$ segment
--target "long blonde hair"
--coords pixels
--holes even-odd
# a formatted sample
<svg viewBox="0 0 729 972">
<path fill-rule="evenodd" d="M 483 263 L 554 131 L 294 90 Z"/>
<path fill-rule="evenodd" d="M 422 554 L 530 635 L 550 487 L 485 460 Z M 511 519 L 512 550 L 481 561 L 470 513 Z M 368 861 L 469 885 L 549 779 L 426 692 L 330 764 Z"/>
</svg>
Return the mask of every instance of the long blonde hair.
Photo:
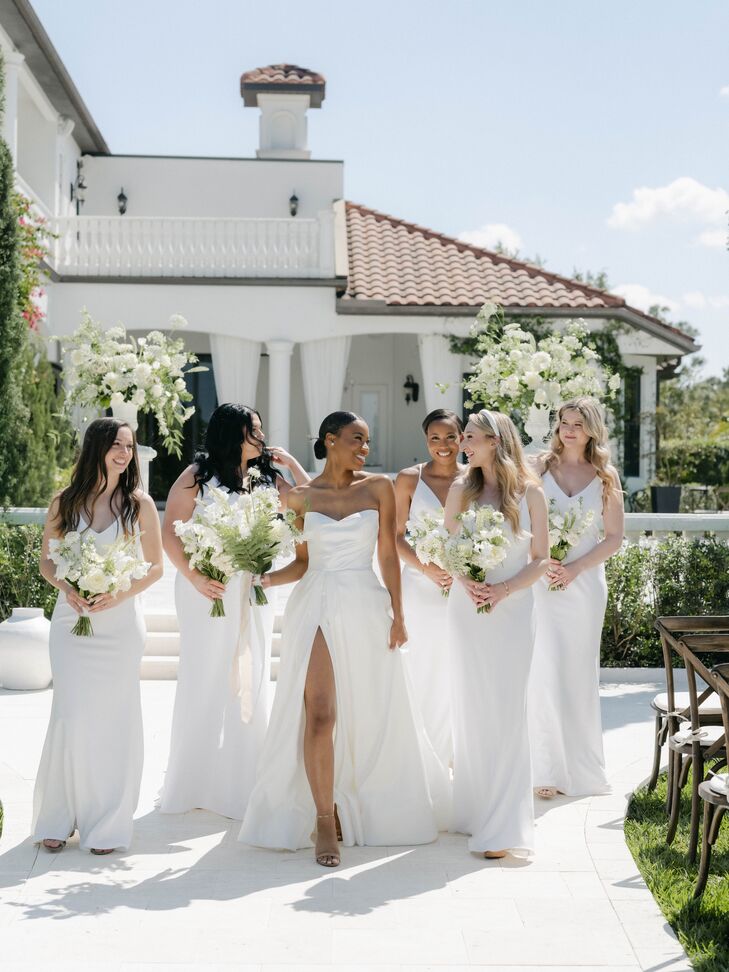
<svg viewBox="0 0 729 972">
<path fill-rule="evenodd" d="M 497 447 L 494 453 L 494 468 L 500 496 L 501 511 L 516 535 L 521 534 L 519 505 L 528 485 L 538 483 L 538 479 L 527 467 L 520 438 L 511 418 L 501 413 L 483 409 L 479 412 L 469 415 L 469 421 L 488 436 L 497 439 Z M 484 477 L 481 468 L 477 466 L 469 466 L 464 482 L 463 503 L 465 509 L 480 496 L 484 487 Z"/>
<path fill-rule="evenodd" d="M 558 410 L 553 430 L 552 438 L 548 451 L 540 457 L 545 472 L 560 463 L 564 447 L 559 435 L 559 430 L 564 413 L 568 410 L 575 410 L 582 416 L 584 432 L 589 436 L 584 452 L 584 458 L 594 467 L 596 474 L 602 481 L 604 503 L 614 496 L 620 495 L 610 471 L 610 454 L 608 442 L 608 432 L 601 407 L 597 400 L 587 397 L 579 397 L 563 403 Z"/>
</svg>

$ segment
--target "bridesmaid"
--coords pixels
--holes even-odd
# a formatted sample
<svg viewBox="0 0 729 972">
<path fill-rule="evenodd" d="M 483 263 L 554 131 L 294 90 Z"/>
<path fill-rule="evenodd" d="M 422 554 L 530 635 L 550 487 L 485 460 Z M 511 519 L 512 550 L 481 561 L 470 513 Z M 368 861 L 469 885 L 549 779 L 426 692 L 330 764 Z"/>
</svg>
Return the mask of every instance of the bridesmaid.
<svg viewBox="0 0 729 972">
<path fill-rule="evenodd" d="M 432 563 L 423 566 L 405 537 L 406 525 L 409 518 L 424 512 L 441 510 L 453 481 L 466 470 L 458 461 L 463 424 L 454 412 L 438 408 L 428 414 L 422 424 L 431 461 L 400 471 L 395 482 L 397 509 L 397 537 L 398 553 L 403 564 L 402 579 L 403 604 L 409 632 L 409 648 L 405 661 L 429 738 L 443 766 L 447 768 L 452 760 L 452 732 L 451 727 L 449 658 L 447 648 L 447 600 L 441 592 L 450 588 L 452 579 L 448 573 Z"/>
<path fill-rule="evenodd" d="M 604 562 L 621 547 L 624 529 L 622 493 L 618 474 L 609 462 L 608 434 L 598 402 L 581 397 L 560 406 L 551 446 L 536 462 L 547 499 L 552 499 L 561 513 L 581 500 L 583 511 L 593 510 L 593 523 L 562 563 L 551 559 L 546 577 L 535 589 L 538 627 L 529 698 L 529 718 L 534 780 L 537 795 L 548 800 L 560 792 L 572 796 L 606 793 L 609 789 L 605 773 L 599 695 L 599 661 L 601 636 L 607 597 Z M 549 584 L 559 584 L 564 590 L 549 592 Z"/>
<path fill-rule="evenodd" d="M 293 457 L 282 449 L 266 450 L 260 415 L 255 409 L 237 404 L 222 404 L 214 410 L 207 428 L 205 447 L 173 485 L 167 501 L 163 530 L 164 549 L 176 568 L 175 599 L 180 631 L 180 657 L 168 764 L 159 804 L 162 813 L 182 813 L 198 807 L 241 820 L 254 780 L 255 765 L 264 739 L 268 716 L 268 691 L 274 606 L 250 607 L 253 701 L 249 721 L 245 722 L 241 709 L 238 657 L 243 611 L 250 609 L 243 601 L 243 576 L 237 573 L 224 585 L 191 568 L 174 529 L 174 521 L 191 519 L 197 497 L 205 497 L 212 486 L 229 492 L 231 499 L 254 486 L 248 470 L 255 466 L 260 473 L 255 485 L 276 485 L 285 504 L 290 485 L 272 468 L 272 461 L 291 470 L 297 484 L 308 481 L 308 475 Z M 222 597 L 226 613 L 224 618 L 210 617 L 211 602 Z"/>
<path fill-rule="evenodd" d="M 33 834 L 51 853 L 62 850 L 68 837 L 78 828 L 80 845 L 98 855 L 129 847 L 142 774 L 143 744 L 139 672 L 146 631 L 138 595 L 162 576 L 163 564 L 159 519 L 153 500 L 139 488 L 140 479 L 135 437 L 129 425 L 112 418 L 101 418 L 89 424 L 69 485 L 52 500 L 44 532 L 40 568 L 43 577 L 60 591 L 51 620 L 50 643 L 53 692 L 51 714 L 34 791 Z M 128 592 L 85 599 L 66 582 L 55 578 L 55 565 L 48 557 L 49 541 L 76 530 L 91 536 L 100 552 L 121 536 L 140 535 L 143 556 L 152 566 L 145 577 L 133 582 Z M 70 632 L 82 611 L 93 617 L 93 635 L 77 636 Z"/>
<path fill-rule="evenodd" d="M 547 509 L 544 495 L 536 478 L 526 467 L 518 432 L 507 416 L 484 409 L 470 416 L 464 433 L 463 450 L 469 462 L 469 471 L 450 488 L 446 505 L 446 527 L 457 533 L 457 515 L 473 505 L 488 505 L 504 513 L 504 529 L 510 540 L 506 561 L 491 571 L 485 584 L 459 577 L 453 585 L 448 604 L 449 639 L 452 655 L 452 684 L 454 739 L 454 831 L 469 834 L 468 850 L 483 853 L 486 858 L 503 857 L 506 853 L 527 854 L 533 850 L 533 803 L 526 711 L 527 686 L 534 642 L 533 584 L 544 574 L 548 563 Z M 489 613 L 477 614 L 477 606 L 490 605 Z"/>
</svg>

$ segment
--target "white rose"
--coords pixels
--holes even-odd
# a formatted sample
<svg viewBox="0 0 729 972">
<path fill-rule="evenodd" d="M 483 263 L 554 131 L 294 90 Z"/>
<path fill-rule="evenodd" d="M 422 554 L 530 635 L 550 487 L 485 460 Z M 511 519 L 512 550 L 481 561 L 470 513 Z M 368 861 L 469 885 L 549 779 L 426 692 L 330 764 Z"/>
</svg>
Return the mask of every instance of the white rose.
<svg viewBox="0 0 729 972">
<path fill-rule="evenodd" d="M 526 371 L 523 376 L 523 381 L 529 389 L 534 390 L 540 386 L 542 379 L 538 372 L 534 371 Z"/>
<path fill-rule="evenodd" d="M 135 382 L 139 387 L 144 388 L 152 381 L 152 368 L 147 363 L 140 363 L 133 368 L 132 375 Z"/>
<path fill-rule="evenodd" d="M 149 390 L 152 397 L 158 399 L 162 397 L 163 393 L 163 389 L 160 383 L 154 383 Z"/>
<path fill-rule="evenodd" d="M 551 365 L 552 359 L 551 355 L 548 353 L 542 350 L 535 352 L 532 358 L 532 367 L 538 371 L 544 371 Z"/>
<path fill-rule="evenodd" d="M 132 396 L 131 401 L 137 408 L 144 406 L 146 402 L 146 392 L 142 389 L 137 389 Z"/>
</svg>

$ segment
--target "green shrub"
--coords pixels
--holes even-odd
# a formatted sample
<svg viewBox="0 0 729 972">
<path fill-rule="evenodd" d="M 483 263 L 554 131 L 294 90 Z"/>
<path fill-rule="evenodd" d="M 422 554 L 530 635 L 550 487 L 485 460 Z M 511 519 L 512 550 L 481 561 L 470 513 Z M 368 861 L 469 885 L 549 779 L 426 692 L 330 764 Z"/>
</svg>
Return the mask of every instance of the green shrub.
<svg viewBox="0 0 729 972">
<path fill-rule="evenodd" d="M 11 614 L 13 607 L 42 607 L 49 619 L 53 610 L 58 592 L 44 580 L 39 571 L 39 560 L 41 551 L 42 529 L 39 525 L 12 525 L 0 522 L 0 622 Z"/>
<path fill-rule="evenodd" d="M 729 484 L 729 439 L 694 439 L 690 441 L 680 440 L 671 440 L 662 442 L 659 450 L 657 474 L 660 481 L 675 485 L 698 483 L 705 485 L 721 486 Z"/>
<path fill-rule="evenodd" d="M 660 640 L 653 626 L 656 616 L 729 614 L 729 545 L 718 537 L 690 538 L 672 536 L 663 539 L 625 545 L 606 565 L 608 600 L 602 637 L 601 664 L 608 667 L 660 667 L 663 663 Z"/>
</svg>

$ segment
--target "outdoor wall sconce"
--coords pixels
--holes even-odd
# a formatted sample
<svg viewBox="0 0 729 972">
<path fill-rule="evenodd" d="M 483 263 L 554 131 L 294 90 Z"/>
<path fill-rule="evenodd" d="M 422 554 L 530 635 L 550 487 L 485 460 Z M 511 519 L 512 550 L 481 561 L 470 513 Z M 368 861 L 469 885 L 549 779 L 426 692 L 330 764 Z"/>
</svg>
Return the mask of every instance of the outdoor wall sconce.
<svg viewBox="0 0 729 972">
<path fill-rule="evenodd" d="M 417 404 L 419 397 L 419 383 L 415 381 L 412 374 L 407 374 L 405 383 L 404 383 L 403 388 L 405 391 L 405 399 L 407 406 L 412 402 Z"/>
<path fill-rule="evenodd" d="M 127 208 L 128 199 L 122 187 L 120 192 L 117 197 L 118 209 L 120 215 L 125 215 Z"/>
<path fill-rule="evenodd" d="M 298 198 L 294 192 L 289 199 L 289 209 L 291 217 L 296 217 L 298 210 L 299 202 Z"/>
<path fill-rule="evenodd" d="M 76 207 L 76 214 L 79 215 L 80 207 L 85 201 L 85 190 L 88 188 L 84 181 L 83 172 L 83 165 L 82 160 L 76 160 L 77 172 L 76 179 L 70 184 L 70 197 L 71 201 L 75 201 Z"/>
</svg>

